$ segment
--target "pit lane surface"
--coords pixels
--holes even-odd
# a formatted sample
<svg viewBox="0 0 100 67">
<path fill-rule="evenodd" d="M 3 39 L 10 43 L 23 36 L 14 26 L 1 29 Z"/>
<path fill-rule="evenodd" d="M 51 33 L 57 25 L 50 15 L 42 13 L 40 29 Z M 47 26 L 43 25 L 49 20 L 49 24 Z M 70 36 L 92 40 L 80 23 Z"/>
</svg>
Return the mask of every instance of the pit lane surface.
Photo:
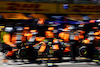
<svg viewBox="0 0 100 67">
<path fill-rule="evenodd" d="M 0 53 L 0 67 L 48 67 L 46 65 L 46 61 L 45 61 L 41 64 L 37 64 L 35 63 L 29 64 L 27 60 L 23 60 L 27 63 L 19 62 L 22 60 L 17 60 L 18 62 L 17 63 L 13 63 L 13 61 L 11 60 L 9 60 L 8 64 L 4 64 L 2 61 L 3 57 L 2 53 Z M 54 63 L 54 67 L 100 67 L 100 65 L 98 65 L 93 62 L 81 62 L 75 63 L 67 62 L 64 62 L 60 63 Z M 67 58 L 63 58 L 65 59 L 69 59 L 69 57 L 65 57 Z"/>
</svg>

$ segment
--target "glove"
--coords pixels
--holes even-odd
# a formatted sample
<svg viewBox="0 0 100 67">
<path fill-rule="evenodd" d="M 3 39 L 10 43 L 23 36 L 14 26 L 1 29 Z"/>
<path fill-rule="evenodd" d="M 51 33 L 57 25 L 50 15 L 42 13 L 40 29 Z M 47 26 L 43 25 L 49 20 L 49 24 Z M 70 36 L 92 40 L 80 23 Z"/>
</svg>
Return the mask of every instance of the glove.
<svg viewBox="0 0 100 67">
<path fill-rule="evenodd" d="M 12 47 L 18 47 L 14 44 L 9 45 Z"/>
</svg>

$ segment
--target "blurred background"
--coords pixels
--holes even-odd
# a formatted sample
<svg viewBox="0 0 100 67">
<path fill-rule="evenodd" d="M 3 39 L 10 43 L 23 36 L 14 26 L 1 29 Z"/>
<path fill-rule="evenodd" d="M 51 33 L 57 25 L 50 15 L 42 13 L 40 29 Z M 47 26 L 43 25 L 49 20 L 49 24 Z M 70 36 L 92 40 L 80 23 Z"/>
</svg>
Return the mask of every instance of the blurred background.
<svg viewBox="0 0 100 67">
<path fill-rule="evenodd" d="M 0 20 L 4 20 L 9 19 L 10 21 L 8 22 L 13 23 L 12 20 L 17 20 L 15 19 L 20 20 L 28 20 L 32 19 L 33 20 L 38 21 L 39 18 L 45 18 L 45 20 L 49 20 L 56 21 L 54 20 L 66 21 L 71 20 L 78 21 L 83 20 L 81 21 L 86 20 L 93 20 L 100 19 L 100 0 L 0 0 Z M 0 21 L 0 23 L 3 23 L 3 21 Z M 15 23 L 17 21 L 13 22 Z"/>
</svg>

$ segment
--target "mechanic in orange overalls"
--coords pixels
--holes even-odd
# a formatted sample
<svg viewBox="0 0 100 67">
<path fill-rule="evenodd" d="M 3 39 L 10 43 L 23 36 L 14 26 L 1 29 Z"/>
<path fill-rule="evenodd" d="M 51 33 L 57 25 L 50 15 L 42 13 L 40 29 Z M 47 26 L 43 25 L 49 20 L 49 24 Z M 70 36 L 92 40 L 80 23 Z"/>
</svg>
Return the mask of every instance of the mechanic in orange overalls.
<svg viewBox="0 0 100 67">
<path fill-rule="evenodd" d="M 17 47 L 16 43 L 17 44 L 20 43 L 21 45 L 21 43 L 26 41 L 25 37 L 23 35 L 22 31 L 23 29 L 19 31 L 17 30 L 9 32 L 9 34 L 5 34 L 3 37 L 3 38 L 5 45 L 3 45 L 8 47 L 8 54 L 7 52 L 6 56 L 12 56 L 13 54 L 12 46 L 13 47 Z M 8 29 L 9 29 L 9 28 L 8 27 Z M 17 31 L 17 32 L 16 33 L 16 31 Z"/>
<path fill-rule="evenodd" d="M 69 41 L 70 45 L 70 48 L 71 52 L 70 50 L 71 60 L 72 62 L 76 61 L 76 55 L 78 55 L 77 52 L 77 47 L 79 40 L 79 35 L 76 30 L 75 27 L 76 26 L 71 26 L 70 30 L 71 28 L 70 33 Z"/>
<path fill-rule="evenodd" d="M 54 32 L 53 34 L 54 27 L 48 27 L 48 29 L 49 30 L 45 31 L 45 38 L 50 42 L 52 42 L 54 37 L 55 37 Z"/>
<path fill-rule="evenodd" d="M 18 30 L 18 27 L 16 30 L 12 31 L 9 32 L 9 34 L 5 34 L 3 37 L 3 38 L 5 45 L 4 46 L 6 50 L 7 48 L 8 52 L 6 55 L 6 57 L 12 57 L 14 52 L 15 51 L 19 50 L 17 49 L 12 50 L 12 47 L 17 47 L 21 45 L 23 43 L 24 43 L 29 40 L 32 36 L 32 34 L 30 32 L 29 27 L 24 27 L 24 31 L 23 28 L 21 30 L 20 26 Z M 6 31 L 9 31 L 10 27 L 8 27 L 7 26 Z"/>
</svg>

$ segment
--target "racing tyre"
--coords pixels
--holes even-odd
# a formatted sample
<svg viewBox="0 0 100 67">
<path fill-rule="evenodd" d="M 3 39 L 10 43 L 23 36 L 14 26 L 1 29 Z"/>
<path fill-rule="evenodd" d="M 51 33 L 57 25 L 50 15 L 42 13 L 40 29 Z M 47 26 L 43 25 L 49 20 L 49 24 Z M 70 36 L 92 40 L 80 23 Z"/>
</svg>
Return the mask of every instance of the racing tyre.
<svg viewBox="0 0 100 67">
<path fill-rule="evenodd" d="M 86 57 L 87 53 L 87 47 L 85 46 L 81 46 L 79 49 L 79 55 L 85 57 Z"/>
</svg>

